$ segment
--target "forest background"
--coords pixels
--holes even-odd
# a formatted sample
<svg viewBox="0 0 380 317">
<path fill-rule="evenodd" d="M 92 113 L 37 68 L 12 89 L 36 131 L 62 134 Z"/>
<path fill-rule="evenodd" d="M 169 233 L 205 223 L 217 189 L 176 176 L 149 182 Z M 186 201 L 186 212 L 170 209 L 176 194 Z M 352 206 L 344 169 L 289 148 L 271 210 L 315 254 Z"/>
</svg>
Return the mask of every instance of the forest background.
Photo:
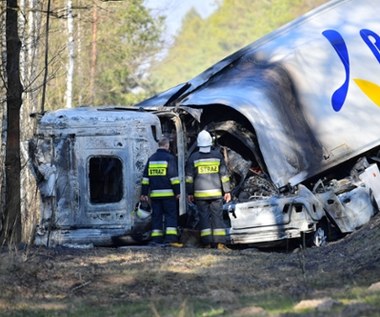
<svg viewBox="0 0 380 317">
<path fill-rule="evenodd" d="M 118 105 L 129 106 L 190 79 L 223 58 L 312 9 L 326 2 L 326 0 L 215 0 L 218 8 L 212 15 L 203 19 L 195 9 L 190 10 L 185 17 L 181 28 L 169 46 L 165 39 L 165 16 L 159 12 L 153 12 L 145 6 L 143 0 L 109 1 L 105 0 L 8 0 L 0 2 L 1 62 L 1 106 L 2 126 L 0 160 L 1 175 L 0 243 L 6 243 L 23 241 L 27 243 L 32 239 L 33 226 L 37 223 L 39 206 L 35 180 L 29 169 L 28 141 L 34 133 L 36 120 L 44 111 L 87 105 Z"/>
</svg>

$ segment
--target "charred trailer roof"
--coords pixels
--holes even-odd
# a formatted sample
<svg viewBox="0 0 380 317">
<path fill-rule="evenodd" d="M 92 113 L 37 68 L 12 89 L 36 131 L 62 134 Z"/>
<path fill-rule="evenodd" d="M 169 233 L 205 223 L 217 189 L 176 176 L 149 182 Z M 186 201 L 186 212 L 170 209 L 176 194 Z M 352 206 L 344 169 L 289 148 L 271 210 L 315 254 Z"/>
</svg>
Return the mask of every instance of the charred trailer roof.
<svg viewBox="0 0 380 317">
<path fill-rule="evenodd" d="M 115 237 L 129 234 L 133 225 L 132 213 L 140 194 L 140 182 L 146 161 L 157 148 L 157 141 L 161 136 L 160 122 L 154 114 L 124 108 L 108 107 L 97 108 L 89 107 L 81 107 L 72 109 L 64 109 L 47 113 L 40 119 L 37 132 L 30 145 L 34 148 L 32 160 L 42 198 L 40 223 L 36 237 L 36 244 L 53 246 L 55 245 L 91 243 L 95 245 L 111 245 Z"/>
</svg>

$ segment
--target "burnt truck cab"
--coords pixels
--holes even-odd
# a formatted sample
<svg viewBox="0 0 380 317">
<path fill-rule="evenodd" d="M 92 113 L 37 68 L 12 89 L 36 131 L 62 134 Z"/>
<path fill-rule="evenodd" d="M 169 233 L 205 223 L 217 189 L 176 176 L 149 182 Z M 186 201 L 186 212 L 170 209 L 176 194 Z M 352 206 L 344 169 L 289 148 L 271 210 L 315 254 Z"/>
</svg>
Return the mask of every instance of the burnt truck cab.
<svg viewBox="0 0 380 317">
<path fill-rule="evenodd" d="M 150 113 L 114 107 L 81 107 L 72 109 L 65 109 L 45 113 L 39 121 L 37 132 L 31 143 L 33 165 L 41 195 L 41 214 L 35 237 L 35 244 L 47 246 L 77 244 L 112 245 L 116 238 L 130 234 L 135 222 L 132 213 L 139 198 L 141 177 L 147 158 L 157 149 L 157 141 L 161 136 L 161 127 L 158 117 Z"/>
</svg>

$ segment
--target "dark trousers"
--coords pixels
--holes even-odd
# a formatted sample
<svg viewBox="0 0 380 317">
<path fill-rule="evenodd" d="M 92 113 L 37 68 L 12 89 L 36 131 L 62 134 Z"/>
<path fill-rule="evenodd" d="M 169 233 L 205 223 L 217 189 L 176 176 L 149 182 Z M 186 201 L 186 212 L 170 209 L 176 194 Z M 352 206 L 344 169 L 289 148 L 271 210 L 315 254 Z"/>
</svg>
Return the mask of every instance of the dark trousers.
<svg viewBox="0 0 380 317">
<path fill-rule="evenodd" d="M 178 223 L 178 219 L 177 202 L 175 198 L 170 198 L 166 199 L 151 199 L 152 211 L 152 233 L 151 235 L 152 241 L 159 243 L 165 242 L 169 243 L 178 241 L 178 233 L 177 229 Z"/>
<path fill-rule="evenodd" d="M 220 243 L 226 243 L 226 226 L 223 219 L 223 202 L 222 198 L 214 200 L 196 200 L 195 202 L 199 210 L 199 214 L 200 218 L 199 225 L 201 233 L 201 240 L 203 244 Z"/>
</svg>

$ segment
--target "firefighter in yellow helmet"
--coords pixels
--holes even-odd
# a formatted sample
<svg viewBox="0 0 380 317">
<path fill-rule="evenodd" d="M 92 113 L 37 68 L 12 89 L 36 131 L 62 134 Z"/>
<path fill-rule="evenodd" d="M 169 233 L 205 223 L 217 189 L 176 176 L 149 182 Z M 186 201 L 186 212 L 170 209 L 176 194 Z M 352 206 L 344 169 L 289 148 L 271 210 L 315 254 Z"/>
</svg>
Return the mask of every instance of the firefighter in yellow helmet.
<svg viewBox="0 0 380 317">
<path fill-rule="evenodd" d="M 199 224 L 200 228 L 201 240 L 205 247 L 214 246 L 218 249 L 226 249 L 226 226 L 223 219 L 223 199 L 227 202 L 231 201 L 230 186 L 230 180 L 224 159 L 220 151 L 212 148 L 212 138 L 209 132 L 203 130 L 198 135 L 197 139 L 198 151 L 193 153 L 189 158 L 186 165 L 186 187 L 189 201 L 195 202 L 200 212 L 200 220 Z"/>
</svg>

